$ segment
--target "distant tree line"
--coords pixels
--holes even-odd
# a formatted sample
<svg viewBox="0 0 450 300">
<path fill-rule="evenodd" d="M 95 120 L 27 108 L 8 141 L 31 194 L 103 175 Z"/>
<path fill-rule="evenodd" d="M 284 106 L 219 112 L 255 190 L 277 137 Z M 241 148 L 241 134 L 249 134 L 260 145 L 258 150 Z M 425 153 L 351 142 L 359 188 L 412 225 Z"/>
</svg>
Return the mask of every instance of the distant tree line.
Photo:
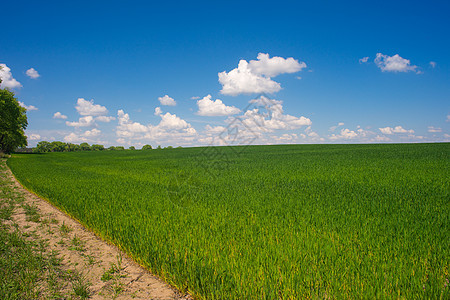
<svg viewBox="0 0 450 300">
<path fill-rule="evenodd" d="M 37 145 L 33 150 L 34 153 L 59 152 L 68 152 L 91 151 L 99 151 L 110 150 L 108 151 L 117 150 L 125 150 L 125 147 L 121 146 L 111 146 L 106 148 L 102 145 L 96 144 L 90 145 L 87 143 L 76 144 L 70 143 L 66 143 L 58 141 L 51 142 L 45 141 L 40 141 Z M 147 144 L 142 147 L 142 150 L 151 150 L 152 146 Z M 136 150 L 135 146 L 130 146 L 127 150 Z M 173 149 L 172 145 L 164 148 L 165 149 Z M 160 145 L 155 149 L 163 149 Z"/>
</svg>

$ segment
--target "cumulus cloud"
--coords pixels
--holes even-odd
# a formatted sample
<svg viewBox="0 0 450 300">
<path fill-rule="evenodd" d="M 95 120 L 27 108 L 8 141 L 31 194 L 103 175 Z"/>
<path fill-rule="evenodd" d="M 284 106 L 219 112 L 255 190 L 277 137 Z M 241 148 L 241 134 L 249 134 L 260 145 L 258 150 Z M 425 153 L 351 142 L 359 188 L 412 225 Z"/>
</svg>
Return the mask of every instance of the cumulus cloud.
<svg viewBox="0 0 450 300">
<path fill-rule="evenodd" d="M 162 97 L 158 97 L 159 102 L 160 100 L 161 105 L 170 106 L 174 106 L 176 105 L 176 101 L 172 98 L 167 95 L 166 95 Z"/>
<path fill-rule="evenodd" d="M 222 126 L 212 126 L 208 124 L 208 125 L 205 126 L 205 129 L 204 133 L 208 135 L 217 135 L 225 131 L 226 129 L 226 127 Z"/>
<path fill-rule="evenodd" d="M 390 127 L 380 128 L 378 129 L 384 134 L 391 135 L 397 133 L 406 133 L 413 134 L 414 132 L 415 131 L 411 129 L 409 130 L 405 129 L 401 126 L 397 126 L 394 128 Z"/>
<path fill-rule="evenodd" d="M 38 108 L 32 105 L 27 106 L 27 105 L 20 101 L 18 101 L 20 106 L 25 108 L 28 111 L 38 110 Z"/>
<path fill-rule="evenodd" d="M 270 58 L 269 54 L 259 53 L 256 60 L 251 60 L 248 65 L 249 68 L 253 74 L 259 75 L 263 75 L 269 77 L 274 77 L 281 74 L 288 73 L 295 73 L 300 71 L 304 68 L 306 68 L 306 64 L 295 59 L 291 57 L 286 59 L 281 57 L 277 57 L 277 56 Z"/>
<path fill-rule="evenodd" d="M 304 62 L 299 62 L 292 58 L 285 59 L 280 57 L 269 58 L 269 54 L 258 53 L 258 60 L 251 60 L 249 64 L 246 60 L 240 60 L 238 67 L 228 72 L 225 71 L 218 73 L 219 82 L 222 86 L 221 94 L 235 96 L 241 94 L 264 93 L 274 93 L 281 90 L 281 85 L 277 82 L 274 81 L 270 78 L 285 73 L 296 73 L 307 66 Z"/>
<path fill-rule="evenodd" d="M 224 71 L 218 74 L 220 83 L 222 86 L 221 94 L 228 95 L 236 96 L 240 94 L 261 93 L 273 93 L 277 92 L 281 89 L 281 85 L 277 82 L 274 81 L 269 78 L 257 75 L 251 72 L 248 66 L 248 62 L 244 60 L 241 60 L 238 65 L 238 68 L 232 70 L 228 73 Z"/>
<path fill-rule="evenodd" d="M 23 86 L 12 76 L 11 69 L 5 64 L 0 64 L 0 77 L 2 80 L 1 85 L 0 83 L 0 88 L 19 88 Z"/>
<path fill-rule="evenodd" d="M 435 127 L 433 126 L 429 126 L 428 128 L 428 132 L 433 133 L 438 133 L 442 132 L 442 128 Z"/>
<path fill-rule="evenodd" d="M 95 119 L 95 120 L 100 122 L 104 122 L 108 123 L 109 122 L 116 119 L 115 117 L 111 116 L 97 116 Z"/>
<path fill-rule="evenodd" d="M 174 114 L 169 113 L 163 114 L 160 110 L 158 115 L 162 118 L 158 125 L 144 125 L 140 123 L 132 121 L 127 113 L 122 110 L 118 110 L 118 125 L 116 128 L 116 134 L 119 139 L 123 139 L 124 141 L 137 140 L 141 141 L 148 140 L 166 141 L 175 140 L 178 142 L 182 142 L 188 140 L 192 140 L 197 133 L 195 129 L 188 123 Z"/>
<path fill-rule="evenodd" d="M 197 100 L 201 98 L 202 97 L 196 96 L 194 96 L 189 99 L 193 100 Z"/>
<path fill-rule="evenodd" d="M 418 66 L 412 65 L 410 64 L 410 60 L 402 58 L 397 54 L 393 56 L 391 56 L 385 55 L 381 53 L 377 53 L 376 57 L 374 61 L 377 66 L 384 72 L 406 72 L 410 71 L 418 73 L 421 71 L 417 71 Z"/>
<path fill-rule="evenodd" d="M 40 75 L 37 70 L 33 69 L 35 68 L 31 68 L 27 70 L 26 73 L 27 76 L 33 79 L 36 79 L 40 77 Z"/>
<path fill-rule="evenodd" d="M 66 121 L 66 125 L 68 126 L 75 127 L 91 127 L 95 125 L 95 122 L 93 117 L 91 116 L 87 116 L 85 117 L 81 117 L 78 122 L 72 122 Z"/>
<path fill-rule="evenodd" d="M 28 135 L 27 136 L 28 140 L 37 140 L 41 139 L 41 136 L 38 134 L 30 134 Z"/>
<path fill-rule="evenodd" d="M 57 112 L 55 114 L 54 112 L 53 118 L 56 119 L 67 119 L 67 116 L 62 114 L 63 113 Z"/>
<path fill-rule="evenodd" d="M 431 62 L 429 63 L 432 68 L 435 68 L 437 64 L 435 64 L 437 63 L 433 61 L 429 61 Z"/>
<path fill-rule="evenodd" d="M 69 143 L 76 143 L 80 141 L 81 139 L 79 135 L 78 137 L 78 135 L 74 133 L 70 133 L 70 134 L 64 137 L 63 140 L 64 142 Z"/>
<path fill-rule="evenodd" d="M 99 104 L 94 104 L 93 100 L 88 101 L 83 98 L 79 98 L 77 101 L 76 109 L 79 114 L 83 116 L 98 116 L 105 115 L 109 112 L 108 111 L 105 106 L 97 105 Z"/>
<path fill-rule="evenodd" d="M 447 115 L 446 120 L 446 122 L 450 122 L 450 115 Z"/>
<path fill-rule="evenodd" d="M 332 125 L 329 129 L 329 131 L 334 131 L 339 127 L 344 125 L 344 122 L 339 122 L 337 125 L 333 126 Z"/>
<path fill-rule="evenodd" d="M 135 132 L 136 133 L 140 133 L 147 132 L 148 130 L 147 126 L 140 124 L 141 123 L 131 121 L 129 115 L 122 110 L 118 110 L 118 121 L 119 125 L 117 128 L 116 133 L 120 136 L 133 136 Z"/>
<path fill-rule="evenodd" d="M 202 99 L 197 101 L 197 104 L 199 109 L 197 113 L 198 115 L 205 116 L 226 116 L 236 114 L 240 112 L 241 110 L 233 106 L 226 106 L 220 99 L 212 100 L 212 96 L 211 95 L 207 95 Z"/>
<path fill-rule="evenodd" d="M 352 130 L 348 128 L 342 128 L 339 133 L 340 134 L 333 134 L 328 138 L 333 141 L 340 140 L 355 142 L 376 142 L 374 138 L 376 133 L 362 128 L 358 125 L 356 128 L 356 130 Z M 344 125 L 342 121 L 340 124 Z"/>
<path fill-rule="evenodd" d="M 161 115 L 161 120 L 158 126 L 159 128 L 167 130 L 179 130 L 184 129 L 190 127 L 190 125 L 184 120 L 180 118 L 174 114 L 167 113 Z"/>
<path fill-rule="evenodd" d="M 264 96 L 258 98 L 250 101 L 251 107 L 241 116 L 239 118 L 245 127 L 254 131 L 271 132 L 275 130 L 288 130 L 297 129 L 303 126 L 308 126 L 312 124 L 311 120 L 303 116 L 297 117 L 283 113 L 282 101 L 268 98 Z M 233 121 L 230 118 L 228 122 Z"/>
<path fill-rule="evenodd" d="M 333 134 L 330 136 L 330 140 L 345 139 L 353 139 L 357 137 L 358 135 L 358 133 L 354 131 L 347 128 L 343 129 L 342 128 L 339 135 Z"/>
<path fill-rule="evenodd" d="M 87 132 L 84 132 L 83 136 L 88 137 L 96 137 L 100 135 L 101 133 L 101 131 L 95 128 L 94 129 L 86 131 Z"/>
<path fill-rule="evenodd" d="M 160 107 L 156 107 L 154 113 L 154 115 L 161 115 L 162 113 L 162 109 Z"/>
<path fill-rule="evenodd" d="M 368 61 L 369 57 L 364 57 L 360 59 L 359 58 L 359 62 L 360 64 L 365 63 Z"/>
<path fill-rule="evenodd" d="M 103 143 L 103 141 L 99 141 L 98 139 L 101 134 L 101 131 L 95 128 L 94 129 L 83 132 L 78 134 L 73 132 L 69 134 L 63 138 L 63 141 L 69 143 L 80 143 L 84 142 L 95 143 Z"/>
</svg>

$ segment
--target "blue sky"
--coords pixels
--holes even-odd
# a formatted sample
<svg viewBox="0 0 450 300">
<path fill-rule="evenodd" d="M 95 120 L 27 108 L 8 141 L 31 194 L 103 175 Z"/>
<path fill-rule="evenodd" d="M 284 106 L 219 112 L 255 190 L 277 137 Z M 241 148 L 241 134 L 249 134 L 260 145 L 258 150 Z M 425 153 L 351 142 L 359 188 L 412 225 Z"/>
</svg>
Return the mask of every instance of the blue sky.
<svg viewBox="0 0 450 300">
<path fill-rule="evenodd" d="M 226 145 L 240 142 L 259 144 L 296 143 L 450 142 L 450 71 L 450 1 L 353 1 L 199 2 L 78 1 L 73 3 L 62 1 L 10 1 L 2 4 L 2 33 L 0 55 L 2 86 L 10 88 L 27 108 L 29 145 L 34 146 L 39 140 L 96 143 L 139 147 L 145 144 L 168 146 Z M 232 135 L 230 128 L 237 130 L 239 139 Z"/>
</svg>

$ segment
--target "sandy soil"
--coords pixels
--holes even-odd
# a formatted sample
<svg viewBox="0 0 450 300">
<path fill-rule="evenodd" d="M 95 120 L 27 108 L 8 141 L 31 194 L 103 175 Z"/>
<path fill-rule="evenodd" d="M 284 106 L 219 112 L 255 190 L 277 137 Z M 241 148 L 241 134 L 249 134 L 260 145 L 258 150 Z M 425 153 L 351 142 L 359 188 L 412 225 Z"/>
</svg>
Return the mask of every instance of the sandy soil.
<svg viewBox="0 0 450 300">
<path fill-rule="evenodd" d="M 22 207 L 17 207 L 13 215 L 13 221 L 18 224 L 20 230 L 33 236 L 35 234 L 42 239 L 48 242 L 48 251 L 57 250 L 62 260 L 63 268 L 70 270 L 74 269 L 83 274 L 90 283 L 91 299 L 192 299 L 187 295 L 183 295 L 136 263 L 129 257 L 114 246 L 103 241 L 90 231 L 86 230 L 82 225 L 44 200 L 29 192 L 20 185 L 8 168 L 6 174 L 11 180 L 12 184 L 16 186 L 16 191 L 23 194 L 26 203 L 37 208 L 40 215 L 40 222 L 27 221 L 27 217 Z"/>
</svg>

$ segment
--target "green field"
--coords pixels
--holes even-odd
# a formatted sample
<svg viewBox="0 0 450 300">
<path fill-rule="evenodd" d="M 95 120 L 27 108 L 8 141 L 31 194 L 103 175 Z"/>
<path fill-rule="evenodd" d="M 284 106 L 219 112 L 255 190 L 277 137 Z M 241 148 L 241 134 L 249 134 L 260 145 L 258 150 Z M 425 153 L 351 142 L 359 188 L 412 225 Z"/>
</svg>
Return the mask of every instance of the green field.
<svg viewBox="0 0 450 300">
<path fill-rule="evenodd" d="M 449 298 L 450 260 L 450 144 L 350 145 L 300 145 L 198 148 L 140 151 L 116 151 L 34 154 L 17 154 L 8 160 L 8 165 L 23 185 L 70 214 L 104 238 L 114 243 L 132 255 L 136 260 L 180 289 L 188 291 L 199 298 L 229 299 L 330 298 Z"/>
</svg>

